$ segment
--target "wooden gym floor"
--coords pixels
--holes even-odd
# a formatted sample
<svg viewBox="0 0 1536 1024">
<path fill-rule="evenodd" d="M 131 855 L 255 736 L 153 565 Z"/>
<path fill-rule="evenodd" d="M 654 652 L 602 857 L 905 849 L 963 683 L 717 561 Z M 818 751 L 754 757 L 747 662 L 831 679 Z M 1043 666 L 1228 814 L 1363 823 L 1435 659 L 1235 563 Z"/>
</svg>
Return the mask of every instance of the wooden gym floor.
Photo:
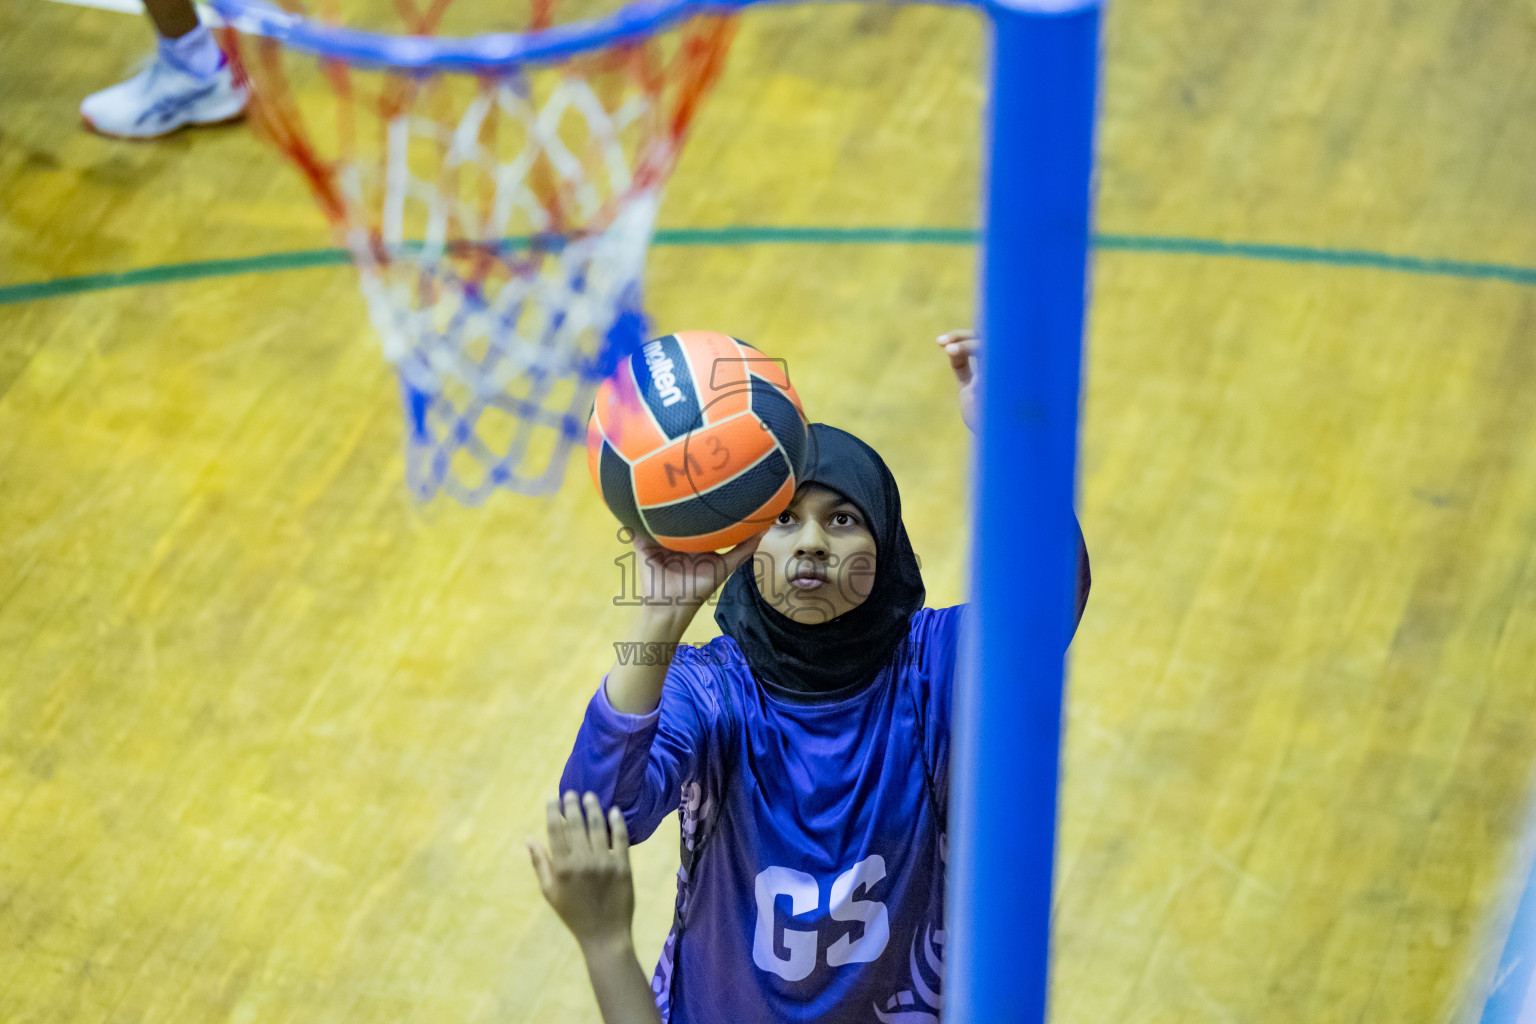
<svg viewBox="0 0 1536 1024">
<path fill-rule="evenodd" d="M 1056 1022 L 1452 1022 L 1478 1018 L 1530 848 L 1522 831 L 1536 757 L 1536 28 L 1531 6 L 1481 1 L 1120 0 L 1108 16 L 1099 229 L 1082 469 L 1082 517 L 1094 558 L 1095 590 L 1075 647 L 1059 873 Z M 347 267 L 291 269 L 292 257 L 178 274 L 165 265 L 311 251 L 333 244 L 299 179 L 240 126 L 133 145 L 84 134 L 75 115 L 80 97 L 119 79 L 151 42 L 143 23 L 117 14 L 18 0 L 0 7 L 0 1022 L 595 1021 L 576 949 L 538 897 L 523 849 L 626 617 L 612 602 L 623 548 L 578 464 L 555 499 L 415 507 L 403 491 L 396 392 Z M 966 244 L 852 244 L 835 231 L 854 226 L 969 228 L 976 224 L 981 23 L 958 9 L 801 6 L 753 11 L 670 188 L 662 225 L 699 244 L 657 246 L 649 268 L 657 327 L 724 329 L 786 357 L 812 416 L 854 429 L 887 455 L 901 482 L 933 605 L 961 600 L 967 441 L 931 337 L 973 319 L 974 251 Z M 638 849 L 639 941 L 653 958 L 669 916 L 676 829 Z M 690 230 L 762 225 L 817 228 L 796 245 Z"/>
</svg>

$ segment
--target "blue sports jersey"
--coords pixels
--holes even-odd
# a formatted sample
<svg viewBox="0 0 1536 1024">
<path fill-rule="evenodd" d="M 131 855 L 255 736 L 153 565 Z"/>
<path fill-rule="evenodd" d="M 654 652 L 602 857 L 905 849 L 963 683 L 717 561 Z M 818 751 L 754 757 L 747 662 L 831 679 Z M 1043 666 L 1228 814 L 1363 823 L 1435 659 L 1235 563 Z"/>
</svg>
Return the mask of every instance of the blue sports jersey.
<svg viewBox="0 0 1536 1024">
<path fill-rule="evenodd" d="M 937 1024 L 941 1002 L 944 870 L 950 707 L 961 606 L 914 613 L 907 641 L 867 689 L 834 703 L 812 705 L 782 701 L 758 686 L 733 639 L 721 636 L 702 648 L 680 647 L 669 668 L 658 709 L 645 716 L 615 712 L 602 686 L 591 701 L 561 782 L 561 790 L 594 791 L 604 803 L 621 807 L 634 842 L 643 841 L 673 809 L 681 814 L 683 865 L 678 877 L 678 913 L 652 981 L 663 1021 L 673 1024 L 776 1024 L 787 1021 Z"/>
</svg>

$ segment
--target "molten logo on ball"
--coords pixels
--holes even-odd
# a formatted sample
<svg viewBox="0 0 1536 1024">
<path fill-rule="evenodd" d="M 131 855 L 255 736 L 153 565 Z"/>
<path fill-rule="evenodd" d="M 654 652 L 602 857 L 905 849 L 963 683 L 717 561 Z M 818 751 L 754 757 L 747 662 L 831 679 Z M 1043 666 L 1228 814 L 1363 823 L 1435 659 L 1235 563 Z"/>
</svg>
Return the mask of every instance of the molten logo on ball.
<svg viewBox="0 0 1536 1024">
<path fill-rule="evenodd" d="M 676 379 L 673 373 L 674 364 L 664 353 L 661 340 L 657 339 L 647 343 L 642 350 L 653 381 L 662 396 L 664 407 L 669 407 L 683 400 L 683 394 L 676 384 Z"/>
</svg>

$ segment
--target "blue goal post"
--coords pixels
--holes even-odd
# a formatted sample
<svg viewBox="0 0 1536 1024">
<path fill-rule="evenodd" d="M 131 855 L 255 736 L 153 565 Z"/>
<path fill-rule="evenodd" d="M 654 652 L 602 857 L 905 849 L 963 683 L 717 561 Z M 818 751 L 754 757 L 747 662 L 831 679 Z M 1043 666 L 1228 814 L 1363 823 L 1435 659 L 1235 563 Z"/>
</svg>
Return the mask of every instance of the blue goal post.
<svg viewBox="0 0 1536 1024">
<path fill-rule="evenodd" d="M 1043 1024 L 1048 1011 L 1051 918 L 1067 643 L 1075 611 L 1077 535 L 1074 523 L 1080 383 L 1087 296 L 1101 13 L 1100 0 L 993 0 L 985 5 L 992 22 L 981 285 L 983 367 L 975 457 L 970 610 L 955 701 L 948 868 L 945 1020 L 959 1024 Z"/>
</svg>

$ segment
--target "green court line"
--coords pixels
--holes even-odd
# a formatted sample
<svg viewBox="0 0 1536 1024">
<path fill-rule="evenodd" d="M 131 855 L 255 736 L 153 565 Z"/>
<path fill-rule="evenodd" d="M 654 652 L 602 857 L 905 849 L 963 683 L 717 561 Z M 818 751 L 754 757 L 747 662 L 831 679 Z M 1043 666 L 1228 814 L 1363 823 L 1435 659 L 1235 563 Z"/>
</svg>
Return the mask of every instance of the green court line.
<svg viewBox="0 0 1536 1024">
<path fill-rule="evenodd" d="M 1184 254 L 1231 257 L 1299 264 L 1320 264 L 1472 279 L 1499 280 L 1522 285 L 1536 285 L 1536 268 L 1511 265 L 1397 255 L 1364 250 L 1334 249 L 1292 245 L 1226 242 L 1195 238 L 1101 234 L 1095 236 L 1094 245 L 1099 249 L 1167 254 Z"/>
<path fill-rule="evenodd" d="M 657 229 L 653 244 L 671 246 L 725 246 L 759 244 L 903 244 L 975 245 L 980 233 L 968 228 L 868 227 L 822 227 L 729 226 L 718 228 Z"/>
<path fill-rule="evenodd" d="M 140 268 L 125 271 L 85 275 L 14 285 L 0 286 L 0 306 L 82 293 L 254 273 L 261 273 L 314 267 L 347 265 L 350 254 L 339 248 L 265 254 L 252 257 L 197 261 Z"/>
<path fill-rule="evenodd" d="M 1094 239 L 1095 249 L 1159 254 L 1215 256 L 1297 264 L 1318 264 L 1480 280 L 1496 280 L 1523 285 L 1536 285 L 1536 267 L 1417 257 L 1368 251 L 1271 244 L 1232 242 L 1195 238 L 1098 233 Z M 349 261 L 347 251 L 335 248 L 272 253 L 251 257 L 198 261 L 0 286 L 0 306 L 97 291 L 238 275 L 346 265 Z M 978 243 L 979 232 L 966 228 L 868 227 L 782 227 L 749 225 L 712 228 L 658 229 L 652 243 L 657 246 L 729 246 L 771 244 L 862 245 L 881 244 L 970 246 Z M 527 247 L 527 238 L 509 240 L 515 248 Z"/>
</svg>

